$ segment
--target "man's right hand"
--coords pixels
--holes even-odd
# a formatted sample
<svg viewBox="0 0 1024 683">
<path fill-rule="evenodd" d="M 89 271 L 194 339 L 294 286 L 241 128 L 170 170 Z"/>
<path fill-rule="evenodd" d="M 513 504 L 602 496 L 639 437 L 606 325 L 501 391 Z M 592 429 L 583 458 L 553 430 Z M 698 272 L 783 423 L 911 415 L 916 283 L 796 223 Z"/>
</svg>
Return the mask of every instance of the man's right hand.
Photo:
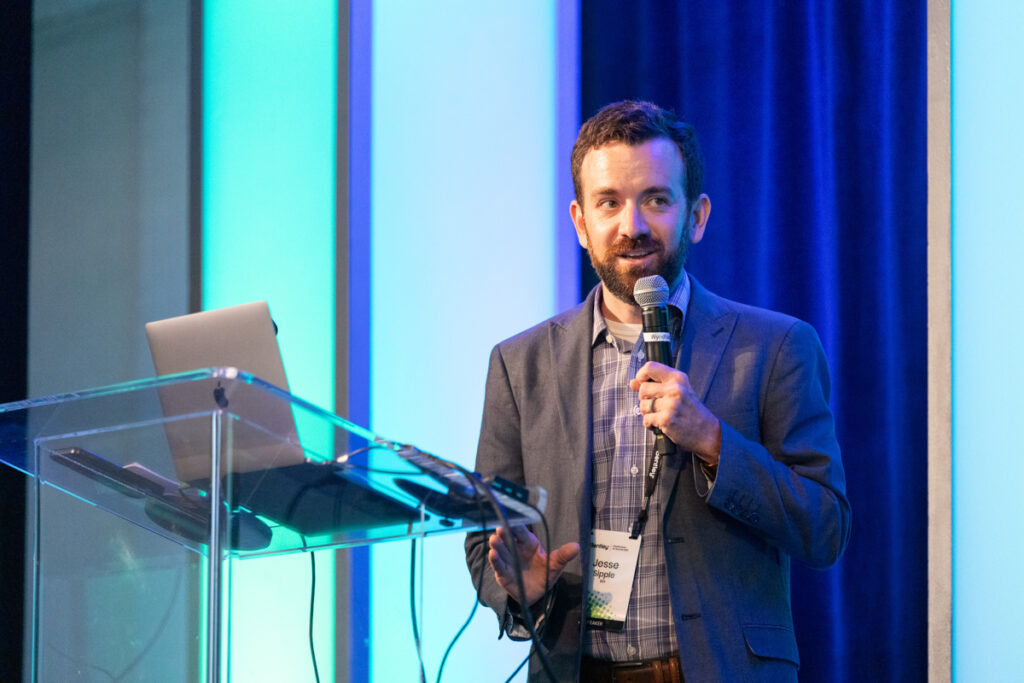
<svg viewBox="0 0 1024 683">
<path fill-rule="evenodd" d="M 500 527 L 488 539 L 489 550 L 488 558 L 498 584 L 519 604 L 531 605 L 544 596 L 548 589 L 558 578 L 567 564 L 579 554 L 580 548 L 579 543 L 568 543 L 548 554 L 540 545 L 536 536 L 523 526 L 508 528 Z M 520 596 L 511 552 L 517 553 L 522 573 L 526 596 Z M 549 584 L 545 586 L 545 575 Z"/>
</svg>

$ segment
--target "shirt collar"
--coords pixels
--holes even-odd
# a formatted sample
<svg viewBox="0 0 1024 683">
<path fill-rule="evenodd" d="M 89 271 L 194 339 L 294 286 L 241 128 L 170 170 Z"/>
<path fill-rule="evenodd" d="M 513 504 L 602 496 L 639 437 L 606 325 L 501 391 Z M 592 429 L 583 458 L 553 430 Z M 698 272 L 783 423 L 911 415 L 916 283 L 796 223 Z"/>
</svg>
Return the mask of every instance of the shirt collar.
<svg viewBox="0 0 1024 683">
<path fill-rule="evenodd" d="M 680 326 L 672 326 L 675 331 L 681 330 L 683 321 L 687 313 L 691 290 L 692 289 L 689 276 L 683 269 L 675 285 L 670 291 L 668 306 L 670 319 L 677 316 L 680 321 Z M 607 324 L 601 311 L 601 303 L 604 292 L 602 285 L 594 298 L 594 309 L 592 335 L 592 347 L 600 339 L 604 338 L 608 332 Z"/>
</svg>

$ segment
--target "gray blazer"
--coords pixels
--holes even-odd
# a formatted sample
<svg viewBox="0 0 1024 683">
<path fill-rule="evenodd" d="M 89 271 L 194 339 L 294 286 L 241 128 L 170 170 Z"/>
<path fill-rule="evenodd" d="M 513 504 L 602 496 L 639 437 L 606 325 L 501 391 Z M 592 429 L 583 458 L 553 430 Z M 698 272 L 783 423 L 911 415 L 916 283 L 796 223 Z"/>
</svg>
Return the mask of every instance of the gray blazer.
<svg viewBox="0 0 1024 683">
<path fill-rule="evenodd" d="M 732 302 L 712 294 L 691 278 L 693 289 L 684 325 L 678 369 L 686 372 L 697 395 L 722 423 L 722 455 L 711 495 L 694 455 L 685 452 L 667 460 L 658 489 L 664 512 L 662 523 L 673 613 L 684 676 L 689 681 L 792 681 L 799 665 L 790 604 L 790 557 L 820 569 L 835 563 L 846 547 L 852 520 L 830 406 L 828 370 L 819 339 L 810 325 L 785 315 Z M 581 543 L 581 555 L 569 565 L 548 597 L 554 602 L 542 638 L 561 681 L 577 681 L 581 652 L 582 608 L 591 529 L 591 342 L 595 288 L 582 304 L 497 345 L 491 353 L 476 470 L 547 489 L 551 548 L 573 541 Z M 508 597 L 485 566 L 481 600 L 497 612 L 502 630 L 515 639 L 528 634 L 508 609 Z M 486 534 L 470 534 L 466 540 L 467 559 L 474 581 L 486 560 Z M 531 662 L 530 680 L 546 680 L 535 656 Z M 543 541 L 543 529 L 538 525 L 531 530 Z"/>
</svg>

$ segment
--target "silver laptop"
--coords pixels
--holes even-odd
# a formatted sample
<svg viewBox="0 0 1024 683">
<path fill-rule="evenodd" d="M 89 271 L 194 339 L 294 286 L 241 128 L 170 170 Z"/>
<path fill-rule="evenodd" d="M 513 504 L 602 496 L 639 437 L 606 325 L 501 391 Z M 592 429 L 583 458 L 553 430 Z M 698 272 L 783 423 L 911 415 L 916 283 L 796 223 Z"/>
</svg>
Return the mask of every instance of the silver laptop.
<svg viewBox="0 0 1024 683">
<path fill-rule="evenodd" d="M 146 333 L 157 375 L 165 375 L 210 367 L 227 366 L 239 368 L 286 390 L 288 385 L 272 319 L 266 301 L 260 301 L 214 310 L 202 312 L 146 323 Z"/>
<path fill-rule="evenodd" d="M 419 510 L 373 489 L 361 479 L 348 477 L 332 462 L 313 462 L 306 458 L 297 433 L 290 403 L 270 394 L 235 383 L 234 393 L 217 395 L 208 382 L 193 382 L 163 387 L 159 394 L 165 417 L 177 416 L 164 423 L 177 478 L 199 488 L 207 487 L 211 474 L 210 457 L 211 433 L 208 412 L 218 407 L 249 419 L 233 421 L 232 461 L 223 463 L 219 474 L 228 482 L 232 506 L 241 506 L 307 535 L 409 522 L 419 519 Z M 147 323 L 146 334 L 158 376 L 212 367 L 234 367 L 288 391 L 288 383 L 267 302 L 256 302 Z"/>
<path fill-rule="evenodd" d="M 159 376 L 213 367 L 232 367 L 251 374 L 287 391 L 288 385 L 272 319 L 266 301 L 261 301 L 146 323 L 146 333 L 154 365 Z M 234 399 L 236 413 L 252 419 L 262 430 L 249 423 L 234 423 L 233 428 L 234 457 L 229 468 L 234 472 L 254 471 L 304 462 L 305 458 L 299 443 L 290 404 L 259 391 L 246 391 L 243 395 L 229 396 L 212 392 L 205 383 L 188 383 L 160 388 L 160 399 L 166 416 L 180 416 L 217 407 L 223 408 Z M 165 425 L 177 476 L 184 482 L 210 479 L 210 425 L 201 418 L 170 420 Z M 226 474 L 229 464 L 225 462 L 220 474 Z"/>
</svg>

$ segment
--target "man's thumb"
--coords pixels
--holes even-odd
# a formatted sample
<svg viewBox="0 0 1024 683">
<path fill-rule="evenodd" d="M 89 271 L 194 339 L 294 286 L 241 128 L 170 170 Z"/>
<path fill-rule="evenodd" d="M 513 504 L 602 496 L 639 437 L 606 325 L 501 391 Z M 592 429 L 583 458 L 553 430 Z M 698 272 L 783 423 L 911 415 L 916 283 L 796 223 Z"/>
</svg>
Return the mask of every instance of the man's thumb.
<svg viewBox="0 0 1024 683">
<path fill-rule="evenodd" d="M 572 542 L 564 545 L 558 548 L 551 553 L 549 559 L 549 565 L 552 571 L 556 571 L 560 572 L 564 567 L 578 555 L 580 551 L 580 547 L 578 543 Z"/>
</svg>

